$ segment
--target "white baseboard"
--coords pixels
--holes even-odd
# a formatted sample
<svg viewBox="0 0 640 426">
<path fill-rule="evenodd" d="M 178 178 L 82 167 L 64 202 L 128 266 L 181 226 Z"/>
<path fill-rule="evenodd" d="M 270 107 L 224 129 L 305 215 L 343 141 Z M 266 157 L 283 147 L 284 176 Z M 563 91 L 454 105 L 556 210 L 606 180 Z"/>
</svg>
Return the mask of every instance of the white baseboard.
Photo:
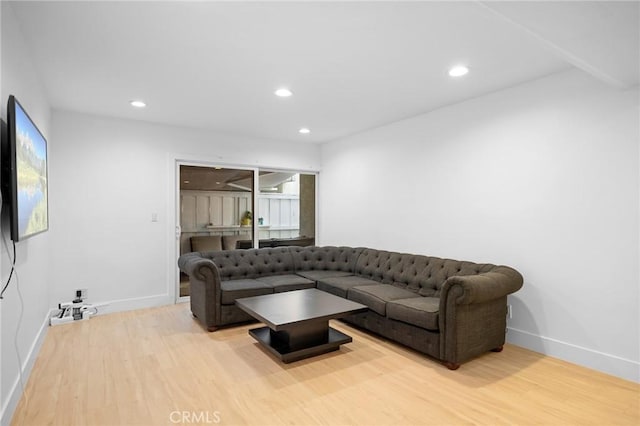
<svg viewBox="0 0 640 426">
<path fill-rule="evenodd" d="M 572 344 L 547 337 L 541 336 L 525 331 L 508 327 L 507 338 L 507 342 L 519 346 L 547 355 L 589 368 L 608 374 L 638 383 L 640 383 L 640 363 L 635 361 Z"/>
<path fill-rule="evenodd" d="M 40 351 L 49 326 L 49 319 L 54 311 L 48 311 L 38 332 L 21 367 L 23 383 L 26 386 L 35 361 Z M 7 398 L 3 401 L 2 410 L 0 416 L 0 425 L 5 426 L 10 425 L 13 415 L 23 393 L 23 391 L 19 376 L 17 376 L 9 391 Z"/>
<path fill-rule="evenodd" d="M 121 299 L 99 303 L 90 301 L 88 303 L 94 303 L 97 305 L 104 303 L 108 305 L 97 308 L 99 309 L 99 315 L 108 313 L 112 313 L 162 306 L 176 303 L 168 294 L 160 294 L 162 295 L 157 295 L 126 299 Z"/>
</svg>

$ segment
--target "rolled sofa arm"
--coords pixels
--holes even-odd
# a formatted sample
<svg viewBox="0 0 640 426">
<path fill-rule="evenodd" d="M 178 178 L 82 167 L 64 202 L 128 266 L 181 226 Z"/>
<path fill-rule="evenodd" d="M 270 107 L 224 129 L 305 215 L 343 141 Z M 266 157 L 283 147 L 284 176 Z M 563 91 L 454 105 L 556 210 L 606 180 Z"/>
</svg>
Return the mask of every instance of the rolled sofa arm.
<svg viewBox="0 0 640 426">
<path fill-rule="evenodd" d="M 205 258 L 198 252 L 193 252 L 181 256 L 178 260 L 178 265 L 181 271 L 192 277 L 202 281 L 206 281 L 208 277 L 215 276 L 218 274 L 217 268 L 212 260 Z"/>
<path fill-rule="evenodd" d="M 456 304 L 460 305 L 464 304 L 481 303 L 500 298 L 517 291 L 523 286 L 523 277 L 519 272 L 509 267 L 503 266 L 499 266 L 491 271 L 475 275 L 457 276 L 450 277 L 444 284 L 442 291 L 443 296 L 450 295 L 455 295 L 456 299 Z"/>
<path fill-rule="evenodd" d="M 441 290 L 440 301 L 439 327 L 442 332 L 441 337 L 440 358 L 452 369 L 458 368 L 459 364 L 489 350 L 499 350 L 505 342 L 506 316 L 506 303 L 507 295 L 521 289 L 523 282 L 522 275 L 512 268 L 504 266 L 497 266 L 488 271 L 474 275 L 452 276 L 446 280 Z"/>
<path fill-rule="evenodd" d="M 189 276 L 190 286 L 190 299 L 191 311 L 195 317 L 205 325 L 209 331 L 215 330 L 221 323 L 221 313 L 219 308 L 221 299 L 220 276 L 218 268 L 210 258 L 204 257 L 198 251 L 181 256 L 178 260 L 178 265 L 181 271 L 185 273 Z"/>
</svg>

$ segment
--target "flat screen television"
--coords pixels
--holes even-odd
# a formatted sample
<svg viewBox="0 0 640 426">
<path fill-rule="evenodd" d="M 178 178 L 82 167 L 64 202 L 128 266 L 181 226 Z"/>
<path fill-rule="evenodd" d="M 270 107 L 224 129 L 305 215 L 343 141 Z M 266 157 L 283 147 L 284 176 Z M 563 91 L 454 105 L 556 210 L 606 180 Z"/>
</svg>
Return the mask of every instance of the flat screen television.
<svg viewBox="0 0 640 426">
<path fill-rule="evenodd" d="M 10 96 L 8 101 L 7 114 L 7 136 L 2 144 L 3 182 L 3 191 L 4 205 L 8 207 L 10 213 L 11 235 L 13 241 L 20 241 L 48 230 L 48 188 L 47 157 L 47 141 L 21 105 L 14 96 Z"/>
</svg>

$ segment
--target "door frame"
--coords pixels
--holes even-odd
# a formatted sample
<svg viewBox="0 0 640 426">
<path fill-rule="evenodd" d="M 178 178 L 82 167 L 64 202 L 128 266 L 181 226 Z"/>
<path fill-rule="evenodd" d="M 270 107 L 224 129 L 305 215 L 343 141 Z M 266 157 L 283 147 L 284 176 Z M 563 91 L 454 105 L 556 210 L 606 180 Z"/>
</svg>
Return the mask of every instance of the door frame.
<svg viewBox="0 0 640 426">
<path fill-rule="evenodd" d="M 167 203 L 168 231 L 167 260 L 167 286 L 168 294 L 174 299 L 175 303 L 182 303 L 190 301 L 190 296 L 180 296 L 179 288 L 180 284 L 180 271 L 176 261 L 180 255 L 180 224 L 181 220 L 180 201 L 180 166 L 221 167 L 242 170 L 253 171 L 254 182 L 252 196 L 252 204 L 254 213 L 257 208 L 259 188 L 259 171 L 264 170 L 268 171 L 291 172 L 315 175 L 315 239 L 317 244 L 319 227 L 318 220 L 319 206 L 318 202 L 319 186 L 319 171 L 301 168 L 297 169 L 227 163 L 223 161 L 190 159 L 175 155 L 170 155 L 168 159 L 169 163 L 171 184 L 169 186 L 172 190 L 172 202 Z M 252 220 L 253 243 L 255 249 L 259 247 L 259 235 L 258 220 Z"/>
<path fill-rule="evenodd" d="M 212 168 L 221 167 L 228 169 L 243 170 L 253 172 L 253 187 L 251 201 L 252 211 L 255 211 L 255 207 L 256 199 L 255 195 L 257 168 L 253 167 L 229 165 L 230 164 L 217 163 L 189 160 L 182 160 L 176 159 L 174 172 L 175 176 L 175 199 L 174 203 L 175 207 L 174 213 L 175 219 L 174 233 L 175 237 L 174 245 L 175 255 L 174 261 L 175 267 L 175 303 L 186 302 L 190 300 L 190 296 L 180 296 L 180 272 L 177 264 L 177 260 L 180 255 L 181 225 L 181 199 L 180 176 L 180 170 L 181 166 L 192 166 Z M 259 243 L 256 238 L 257 232 L 257 224 L 252 220 L 252 241 L 255 249 Z"/>
</svg>

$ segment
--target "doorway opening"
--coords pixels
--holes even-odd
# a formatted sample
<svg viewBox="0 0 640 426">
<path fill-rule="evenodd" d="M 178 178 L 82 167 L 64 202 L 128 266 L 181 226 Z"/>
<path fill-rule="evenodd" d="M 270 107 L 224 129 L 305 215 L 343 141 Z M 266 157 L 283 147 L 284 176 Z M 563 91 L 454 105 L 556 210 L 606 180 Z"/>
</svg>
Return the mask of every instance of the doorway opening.
<svg viewBox="0 0 640 426">
<path fill-rule="evenodd" d="M 315 245 L 316 181 L 316 175 L 294 172 L 260 170 L 258 182 L 259 190 L 257 194 L 257 218 L 259 247 L 294 246 L 306 246 Z"/>
<path fill-rule="evenodd" d="M 238 248 L 250 248 L 254 246 L 253 240 L 254 170 L 218 167 L 179 165 L 179 196 L 180 228 L 179 255 L 191 252 L 201 252 L 219 250 L 232 250 Z M 185 273 L 180 273 L 179 298 L 189 296 L 189 280 Z"/>
<path fill-rule="evenodd" d="M 317 173 L 208 165 L 195 162 L 178 162 L 176 171 L 178 176 L 176 215 L 176 258 L 190 252 L 202 252 L 220 250 L 249 249 L 261 247 L 296 246 L 310 246 L 316 244 L 317 184 Z M 190 295 L 189 280 L 187 275 L 177 270 L 177 301 L 187 301 Z"/>
</svg>

